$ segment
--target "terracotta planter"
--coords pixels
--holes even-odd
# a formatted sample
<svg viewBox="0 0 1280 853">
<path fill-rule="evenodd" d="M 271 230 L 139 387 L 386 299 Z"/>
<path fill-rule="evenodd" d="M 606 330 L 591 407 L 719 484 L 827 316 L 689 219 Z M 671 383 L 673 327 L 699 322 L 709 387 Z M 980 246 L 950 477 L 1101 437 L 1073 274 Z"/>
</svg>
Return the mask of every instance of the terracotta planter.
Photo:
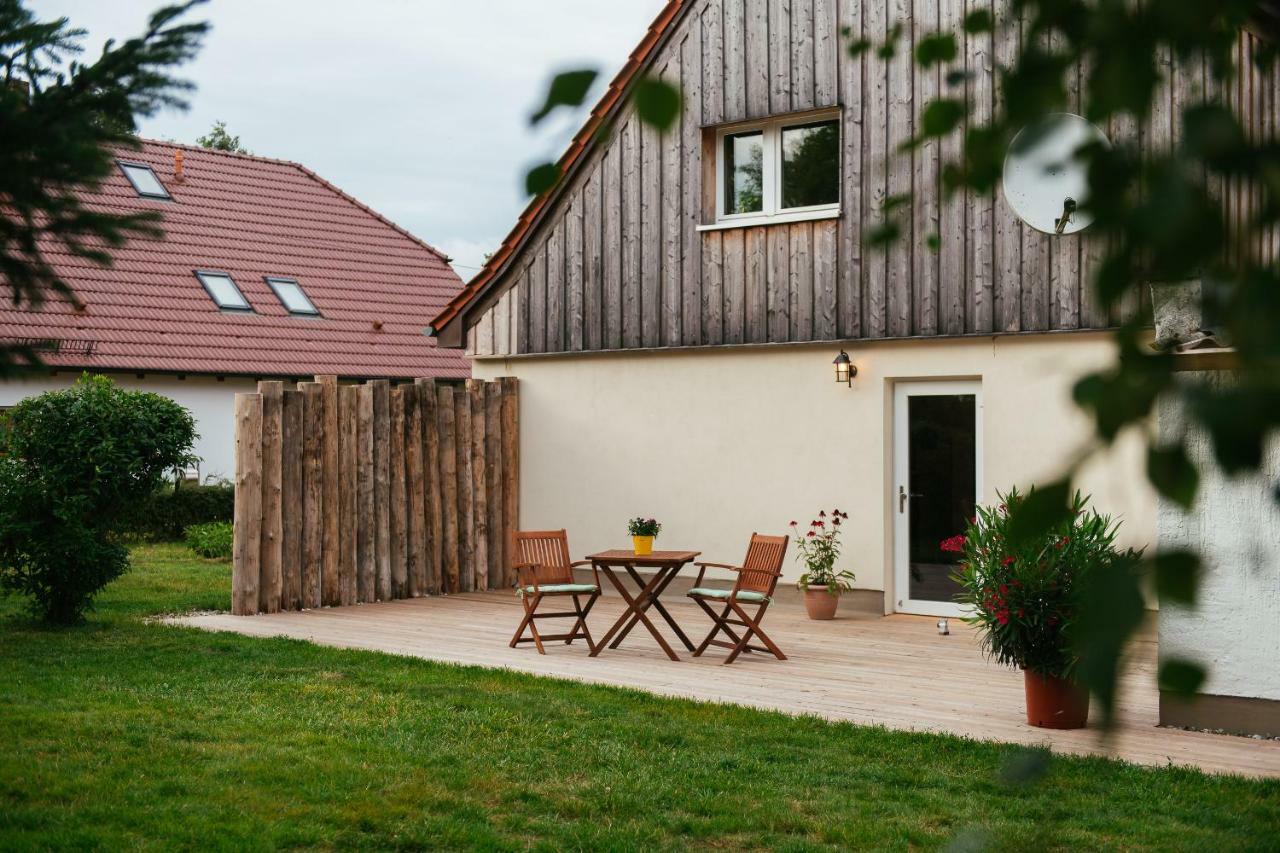
<svg viewBox="0 0 1280 853">
<path fill-rule="evenodd" d="M 1090 696 L 1087 690 L 1071 681 L 1024 671 L 1027 722 L 1033 726 L 1057 729 L 1083 729 L 1087 723 Z"/>
<path fill-rule="evenodd" d="M 838 596 L 833 595 L 824 587 L 805 589 L 805 605 L 809 618 L 815 620 L 831 620 L 835 616 L 839 600 Z"/>
</svg>

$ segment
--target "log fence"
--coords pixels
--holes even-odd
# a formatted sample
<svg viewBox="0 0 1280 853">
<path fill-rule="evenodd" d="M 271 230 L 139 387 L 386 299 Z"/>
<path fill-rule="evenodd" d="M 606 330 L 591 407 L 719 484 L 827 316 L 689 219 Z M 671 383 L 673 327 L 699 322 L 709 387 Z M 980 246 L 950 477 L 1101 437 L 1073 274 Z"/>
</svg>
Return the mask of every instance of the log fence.
<svg viewBox="0 0 1280 853">
<path fill-rule="evenodd" d="M 518 524 L 518 395 L 516 379 L 468 380 L 463 388 L 422 378 L 406 385 L 376 379 L 361 385 L 340 384 L 335 376 L 321 376 L 292 388 L 279 381 L 260 381 L 257 393 L 236 394 L 236 496 L 234 526 L 232 610 L 243 615 L 501 588 L 515 582 L 507 559 L 510 538 Z"/>
</svg>

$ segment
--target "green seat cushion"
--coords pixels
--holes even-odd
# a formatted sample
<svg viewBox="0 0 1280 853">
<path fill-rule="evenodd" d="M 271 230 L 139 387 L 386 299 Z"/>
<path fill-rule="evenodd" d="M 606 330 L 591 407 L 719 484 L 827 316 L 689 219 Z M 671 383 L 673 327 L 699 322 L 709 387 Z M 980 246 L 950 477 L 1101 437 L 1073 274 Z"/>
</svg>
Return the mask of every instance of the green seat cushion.
<svg viewBox="0 0 1280 853">
<path fill-rule="evenodd" d="M 544 584 L 537 588 L 531 585 L 525 587 L 523 591 L 530 594 L 540 591 L 542 593 L 595 593 L 599 588 L 593 584 L 584 584 L 562 583 L 560 584 Z"/>
<path fill-rule="evenodd" d="M 710 598 L 721 600 L 727 600 L 732 590 L 705 588 L 694 588 L 688 591 L 688 595 L 692 596 Z M 738 592 L 734 599 L 739 601 L 758 602 L 769 600 L 767 596 L 759 592 L 744 590 Z"/>
</svg>

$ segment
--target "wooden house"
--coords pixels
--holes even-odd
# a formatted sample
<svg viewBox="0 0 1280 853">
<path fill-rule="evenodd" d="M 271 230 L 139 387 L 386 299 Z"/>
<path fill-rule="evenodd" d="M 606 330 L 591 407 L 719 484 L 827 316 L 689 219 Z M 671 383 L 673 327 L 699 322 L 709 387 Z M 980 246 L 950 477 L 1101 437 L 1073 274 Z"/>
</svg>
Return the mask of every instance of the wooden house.
<svg viewBox="0 0 1280 853">
<path fill-rule="evenodd" d="M 664 522 L 660 545 L 700 548 L 709 559 L 733 559 L 749 531 L 778 532 L 836 506 L 849 513 L 841 565 L 856 572 L 861 603 L 879 612 L 952 614 L 951 560 L 938 543 L 961 530 L 975 503 L 995 501 L 998 490 L 1049 480 L 1091 437 L 1091 424 L 1070 398 L 1075 379 L 1112 359 L 1111 328 L 1145 307 L 1137 295 L 1113 313 L 1103 309 L 1088 285 L 1103 254 L 1088 232 L 1060 237 L 1024 225 L 1001 195 L 941 194 L 940 165 L 958 154 L 956 138 L 900 152 L 924 104 L 945 89 L 948 69 L 913 63 L 915 41 L 938 29 L 958 30 L 965 15 L 980 8 L 1009 16 L 1006 0 L 670 0 L 561 160 L 566 177 L 554 191 L 532 202 L 498 252 L 432 324 L 442 345 L 465 348 L 480 379 L 513 374 L 521 381 L 521 479 L 525 527 L 570 527 L 576 544 L 590 551 L 624 542 L 626 519 L 643 514 Z M 1256 37 L 1242 32 L 1237 46 L 1247 72 L 1237 87 L 1221 92 L 1204 67 L 1173 66 L 1150 119 L 1101 128 L 1108 137 L 1157 151 L 1175 144 L 1182 105 L 1206 96 L 1269 107 L 1276 88 L 1247 62 Z M 1145 436 L 1128 435 L 1086 469 L 1078 482 L 1099 509 L 1122 518 L 1124 541 L 1143 546 L 1154 536 L 1156 503 L 1144 476 Z M 963 37 L 954 66 L 968 73 L 960 87 L 980 122 L 998 103 L 997 68 L 1015 57 L 1016 40 L 980 32 Z M 646 72 L 680 85 L 683 114 L 666 134 L 639 123 L 627 99 L 631 85 Z M 900 239 L 883 252 L 866 247 L 887 200 L 910 190 L 915 196 Z M 900 23 L 905 40 L 887 63 L 873 51 L 850 57 L 844 33 L 879 44 Z M 845 351 L 857 372 L 848 383 L 833 381 L 833 361 Z"/>
</svg>

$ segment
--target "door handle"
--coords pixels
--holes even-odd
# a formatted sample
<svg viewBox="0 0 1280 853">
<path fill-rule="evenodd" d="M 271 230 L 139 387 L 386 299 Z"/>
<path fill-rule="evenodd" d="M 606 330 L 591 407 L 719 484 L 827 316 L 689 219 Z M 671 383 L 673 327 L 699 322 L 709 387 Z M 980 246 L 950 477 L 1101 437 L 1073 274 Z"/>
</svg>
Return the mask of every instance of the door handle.
<svg viewBox="0 0 1280 853">
<path fill-rule="evenodd" d="M 900 514 L 904 513 L 907 499 L 917 497 L 923 497 L 923 493 L 908 493 L 904 486 L 900 485 L 898 494 L 899 502 L 899 512 Z"/>
</svg>

